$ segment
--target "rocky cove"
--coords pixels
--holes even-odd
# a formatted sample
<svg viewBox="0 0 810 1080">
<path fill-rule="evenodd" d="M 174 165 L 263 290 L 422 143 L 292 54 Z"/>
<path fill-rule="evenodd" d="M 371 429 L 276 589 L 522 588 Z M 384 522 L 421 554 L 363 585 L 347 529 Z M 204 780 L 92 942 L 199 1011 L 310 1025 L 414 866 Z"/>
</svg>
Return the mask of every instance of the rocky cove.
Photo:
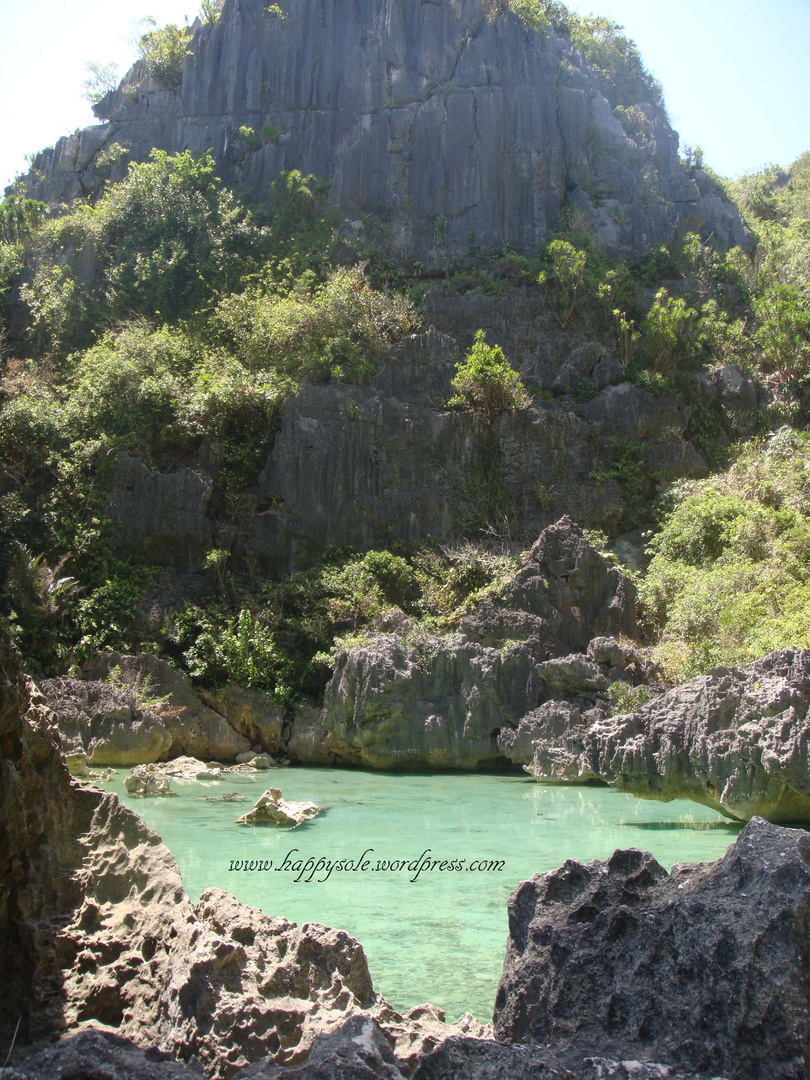
<svg viewBox="0 0 810 1080">
<path fill-rule="evenodd" d="M 19 1019 L 24 1045 L 80 1031 L 2 1071 L 4 1080 L 51 1076 L 299 1076 L 303 1077 L 430 1076 L 536 1075 L 538 1068 L 558 1076 L 657 1076 L 667 1066 L 672 1076 L 801 1077 L 809 1011 L 803 987 L 810 874 L 806 834 L 753 819 L 719 863 L 680 865 L 669 875 L 649 854 L 618 850 L 605 862 L 574 862 L 525 882 L 509 899 L 509 946 L 495 1006 L 494 1035 L 468 1015 L 453 1025 L 429 1005 L 398 1013 L 374 990 L 363 948 L 346 933 L 266 914 L 217 889 L 206 889 L 195 906 L 185 896 L 176 864 L 158 836 L 113 796 L 70 776 L 54 737 L 53 717 L 7 642 L 3 658 L 3 849 L 8 855 L 3 877 L 3 1039 Z"/>
</svg>

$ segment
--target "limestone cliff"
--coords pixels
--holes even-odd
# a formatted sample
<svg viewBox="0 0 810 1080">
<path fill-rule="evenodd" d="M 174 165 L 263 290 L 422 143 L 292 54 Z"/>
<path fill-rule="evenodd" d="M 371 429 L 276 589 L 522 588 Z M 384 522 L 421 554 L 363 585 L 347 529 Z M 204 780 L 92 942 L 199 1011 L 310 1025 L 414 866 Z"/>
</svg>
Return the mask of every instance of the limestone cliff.
<svg viewBox="0 0 810 1080">
<path fill-rule="evenodd" d="M 543 243 L 567 200 L 586 215 L 600 244 L 632 257 L 671 239 L 678 228 L 702 226 L 724 246 L 746 243 L 741 218 L 703 173 L 688 174 L 678 157 L 678 137 L 661 110 L 642 103 L 632 139 L 599 89 L 595 75 L 564 35 L 528 29 L 511 11 L 489 19 L 483 0 L 288 0 L 281 14 L 268 13 L 264 0 L 226 0 L 217 25 L 195 24 L 179 90 L 164 90 L 136 63 L 119 88 L 95 106 L 102 125 L 75 132 L 38 156 L 25 182 L 30 195 L 51 202 L 96 195 L 106 179 L 122 177 L 127 158 L 104 153 L 118 143 L 132 160 L 145 160 L 154 146 L 170 152 L 213 150 L 224 178 L 244 186 L 261 201 L 280 171 L 295 169 L 333 179 L 332 197 L 348 221 L 359 227 L 363 212 L 384 216 L 396 247 L 434 265 L 443 256 L 464 255 L 470 245 L 531 250 Z M 251 128 L 256 135 L 246 141 L 239 128 Z"/>
</svg>

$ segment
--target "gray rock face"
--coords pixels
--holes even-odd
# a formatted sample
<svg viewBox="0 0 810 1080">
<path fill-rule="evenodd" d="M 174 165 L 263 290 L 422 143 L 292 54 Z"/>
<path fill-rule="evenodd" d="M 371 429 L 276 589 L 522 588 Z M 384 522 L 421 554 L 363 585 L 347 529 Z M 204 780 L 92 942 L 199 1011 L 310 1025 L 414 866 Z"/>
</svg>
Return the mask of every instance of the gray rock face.
<svg viewBox="0 0 810 1080">
<path fill-rule="evenodd" d="M 803 1080 L 809 1031 L 810 1015 L 802 978 L 807 966 L 806 931 L 810 898 L 810 869 L 803 856 L 809 836 L 754 819 L 719 863 L 676 866 L 669 876 L 648 853 L 618 850 L 606 863 L 567 861 L 560 870 L 536 876 L 518 887 L 509 898 L 509 942 L 495 1008 L 496 1039 L 551 1047 L 560 1063 L 574 1067 L 585 1056 L 663 1062 L 679 1068 L 737 1080 Z"/>
<path fill-rule="evenodd" d="M 386 1037 L 371 1018 L 358 1015 L 348 1020 L 332 1032 L 318 1037 L 313 1044 L 309 1055 L 302 1065 L 289 1068 L 281 1068 L 269 1060 L 252 1065 L 239 1072 L 234 1080 L 315 1080 L 402 1080 L 408 1074 L 397 1060 Z"/>
<path fill-rule="evenodd" d="M 110 491 L 106 511 L 122 526 L 117 539 L 126 552 L 148 553 L 150 562 L 183 571 L 202 567 L 211 545 L 230 549 L 235 562 L 253 552 L 268 573 L 281 578 L 327 545 L 363 550 L 390 544 L 391 537 L 416 545 L 427 537 L 446 542 L 491 524 L 500 527 L 507 512 L 515 535 L 533 536 L 565 512 L 585 526 L 616 534 L 622 521 L 635 513 L 628 493 L 610 474 L 617 447 L 630 443 L 644 448 L 639 480 L 652 498 L 660 475 L 697 478 L 707 472 L 701 456 L 683 437 L 690 413 L 680 397 L 654 398 L 638 387 L 617 384 L 573 411 L 571 400 L 537 401 L 528 409 L 502 415 L 489 424 L 473 414 L 445 409 L 460 351 L 454 338 L 431 327 L 425 334 L 409 336 L 392 349 L 370 386 L 303 386 L 283 404 L 280 429 L 254 492 L 254 513 L 237 533 L 206 515 L 215 474 L 185 469 L 166 474 L 148 469 L 137 458 L 121 457 Z M 525 378 L 553 383 L 557 352 L 584 351 L 605 351 L 597 343 L 573 345 L 570 334 L 548 332 L 530 346 L 517 340 L 513 327 L 523 325 L 529 339 L 538 327 L 527 315 L 525 296 L 499 297 L 497 313 L 486 296 L 467 294 L 434 302 L 434 315 L 448 326 L 494 326 L 493 337 L 514 357 L 524 356 Z M 503 511 L 492 511 L 486 500 L 498 490 Z M 542 377 L 534 354 L 545 356 Z M 150 617 L 160 623 L 160 602 Z"/>
<path fill-rule="evenodd" d="M 97 191 L 110 172 L 98 163 L 99 153 L 117 142 L 139 161 L 155 146 L 169 151 L 213 149 L 223 174 L 264 198 L 280 170 L 296 169 L 334 179 L 332 197 L 349 218 L 369 211 L 386 217 L 396 245 L 433 265 L 466 252 L 469 241 L 490 248 L 506 244 L 520 251 L 536 249 L 559 220 L 566 193 L 589 217 L 603 245 L 635 255 L 672 238 L 675 228 L 688 221 L 701 222 L 724 245 L 746 243 L 745 231 L 737 214 L 702 174 L 690 178 L 677 157 L 678 137 L 661 114 L 649 109 L 649 133 L 638 144 L 628 137 L 576 51 L 560 36 L 529 31 L 510 11 L 489 21 L 480 0 L 437 4 L 403 0 L 363 0 L 349 7 L 334 0 L 301 0 L 279 17 L 265 15 L 265 0 L 227 0 L 217 26 L 196 25 L 179 92 L 161 90 L 136 63 L 119 89 L 95 107 L 104 124 L 64 138 L 36 158 L 27 181 L 28 195 L 56 202 Z M 247 149 L 237 133 L 244 124 L 259 134 L 265 124 L 273 133 L 259 150 Z M 598 190 L 599 209 L 585 192 Z"/>
<path fill-rule="evenodd" d="M 686 797 L 712 807 L 729 817 L 745 821 L 756 815 L 778 823 L 810 823 L 810 731 L 807 720 L 810 697 L 810 650 L 783 650 L 742 668 L 720 669 L 676 688 L 636 712 L 566 729 L 536 716 L 533 721 L 533 759 L 528 771 L 543 782 L 580 782 L 597 778 L 638 796 L 666 800 Z"/>
<path fill-rule="evenodd" d="M 182 571 L 196 568 L 205 552 L 210 547 L 213 533 L 212 526 L 205 513 L 212 486 L 211 478 L 207 474 L 186 468 L 167 474 L 148 469 L 139 459 L 122 454 L 112 480 L 105 511 L 121 525 L 114 542 L 126 552 L 136 552 L 142 559 L 157 555 L 158 561 Z"/>
<path fill-rule="evenodd" d="M 255 747 L 259 747 L 272 755 L 280 752 L 283 748 L 284 709 L 270 700 L 263 692 L 240 686 L 227 686 L 214 693 L 199 691 L 200 696 L 204 703 L 224 717 L 233 729 L 248 740 Z"/>
<path fill-rule="evenodd" d="M 676 1071 L 660 1063 L 629 1060 L 623 1062 L 589 1055 L 577 1061 L 568 1060 L 565 1066 L 561 1065 L 553 1050 L 522 1046 L 508 1046 L 487 1040 L 454 1037 L 448 1039 L 420 1061 L 412 1080 L 609 1080 L 710 1080 L 690 1072 Z M 714 1076 L 711 1080 L 722 1080 Z"/>
<path fill-rule="evenodd" d="M 66 678 L 43 680 L 39 687 L 55 717 L 63 752 L 67 758 L 82 756 L 93 766 L 125 766 L 157 761 L 166 757 L 174 741 L 169 725 L 152 709 L 141 708 L 130 689 L 103 682 Z"/>
<path fill-rule="evenodd" d="M 305 719 L 312 750 L 294 727 L 289 748 L 295 745 L 302 760 L 321 761 L 337 760 L 374 767 L 472 768 L 494 764 L 504 753 L 497 743 L 499 731 L 517 726 L 519 719 L 537 705 L 544 689 L 545 663 L 551 652 L 584 647 L 595 634 L 635 634 L 635 591 L 629 579 L 608 564 L 586 541 L 580 529 L 567 517 L 544 530 L 522 567 L 497 600 L 486 596 L 462 621 L 460 632 L 449 636 L 408 637 L 407 632 L 374 635 L 369 641 L 342 654 L 326 691 L 320 724 L 314 726 L 310 713 Z M 592 665 L 601 684 L 608 685 L 603 675 Z"/>
<path fill-rule="evenodd" d="M 573 412 L 564 406 L 538 401 L 526 410 L 503 414 L 490 424 L 469 413 L 442 409 L 459 352 L 444 337 L 432 332 L 401 343 L 370 387 L 304 386 L 284 403 L 279 433 L 259 480 L 256 513 L 234 552 L 256 551 L 269 572 L 279 577 L 327 544 L 363 550 L 390 542 L 390 536 L 413 545 L 428 536 L 447 541 L 465 529 L 483 526 L 481 503 L 492 485 L 498 484 L 517 528 L 532 536 L 565 512 L 584 525 L 616 533 L 620 519 L 632 512 L 625 491 L 609 474 L 617 444 L 643 444 L 645 456 L 642 479 L 653 495 L 657 470 L 672 476 L 701 476 L 707 470 L 698 452 L 682 439 L 690 414 L 681 398 L 654 398 L 636 386 L 614 386 Z"/>
</svg>

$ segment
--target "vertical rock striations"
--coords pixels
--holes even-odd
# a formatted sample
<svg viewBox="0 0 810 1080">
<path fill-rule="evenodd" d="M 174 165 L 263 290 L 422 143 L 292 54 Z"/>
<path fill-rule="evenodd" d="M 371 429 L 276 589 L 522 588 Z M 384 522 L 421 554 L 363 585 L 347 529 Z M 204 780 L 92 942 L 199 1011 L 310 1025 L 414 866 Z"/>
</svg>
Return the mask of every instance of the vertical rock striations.
<svg viewBox="0 0 810 1080">
<path fill-rule="evenodd" d="M 180 90 L 163 90 L 136 63 L 119 89 L 95 106 L 104 123 L 62 139 L 35 159 L 27 184 L 28 193 L 51 202 L 96 194 L 106 178 L 122 176 L 124 165 L 106 166 L 104 152 L 118 143 L 133 160 L 144 160 L 154 146 L 172 152 L 213 150 L 226 179 L 243 185 L 262 201 L 280 170 L 296 169 L 334 179 L 332 197 L 349 219 L 369 211 L 388 220 L 396 246 L 437 266 L 445 256 L 464 255 L 469 245 L 534 250 L 557 224 L 566 199 L 587 215 L 601 244 L 633 256 L 672 238 L 677 227 L 705 227 L 725 246 L 746 243 L 741 219 L 701 172 L 690 177 L 677 159 L 678 139 L 661 110 L 645 105 L 631 139 L 599 90 L 595 77 L 569 42 L 557 33 L 531 31 L 511 11 L 490 19 L 481 0 L 438 3 L 411 0 L 286 0 L 281 14 L 267 13 L 265 0 L 227 0 L 217 25 L 195 25 Z M 253 131 L 247 141 L 239 128 Z"/>
</svg>

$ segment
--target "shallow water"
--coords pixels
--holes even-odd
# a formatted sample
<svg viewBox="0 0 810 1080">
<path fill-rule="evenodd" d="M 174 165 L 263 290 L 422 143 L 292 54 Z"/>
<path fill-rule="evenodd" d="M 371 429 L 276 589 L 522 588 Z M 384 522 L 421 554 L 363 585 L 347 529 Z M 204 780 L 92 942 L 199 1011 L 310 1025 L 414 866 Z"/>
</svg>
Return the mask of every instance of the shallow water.
<svg viewBox="0 0 810 1080">
<path fill-rule="evenodd" d="M 663 803 L 641 800 L 601 787 L 548 787 L 517 775 L 403 775 L 308 768 L 280 768 L 256 775 L 230 775 L 216 782 L 171 781 L 178 798 L 130 799 L 123 786 L 124 770 L 104 787 L 113 790 L 161 835 L 179 864 L 187 892 L 195 901 L 206 887 L 215 886 L 232 892 L 242 901 L 297 922 L 318 922 L 347 930 L 363 943 L 375 988 L 401 1011 L 429 1000 L 454 1019 L 468 1010 L 483 1021 L 490 1021 L 507 938 L 506 900 L 511 889 L 532 874 L 558 867 L 569 857 L 584 861 L 606 857 L 619 846 L 649 849 L 668 870 L 673 863 L 721 858 L 740 829 L 708 809 L 686 801 Z M 280 786 L 286 799 L 313 801 L 327 808 L 326 814 L 292 831 L 234 824 L 269 786 Z M 323 860 L 359 862 L 365 851 L 366 868 L 299 873 L 283 866 Z M 418 869 L 423 852 L 431 860 L 466 860 L 462 869 Z M 272 869 L 249 872 L 228 869 L 237 860 L 272 861 Z M 502 863 L 501 868 L 469 869 L 473 861 Z M 378 863 L 404 860 L 403 869 L 383 869 Z M 222 800 L 226 793 L 242 794 L 242 800 Z"/>
</svg>

